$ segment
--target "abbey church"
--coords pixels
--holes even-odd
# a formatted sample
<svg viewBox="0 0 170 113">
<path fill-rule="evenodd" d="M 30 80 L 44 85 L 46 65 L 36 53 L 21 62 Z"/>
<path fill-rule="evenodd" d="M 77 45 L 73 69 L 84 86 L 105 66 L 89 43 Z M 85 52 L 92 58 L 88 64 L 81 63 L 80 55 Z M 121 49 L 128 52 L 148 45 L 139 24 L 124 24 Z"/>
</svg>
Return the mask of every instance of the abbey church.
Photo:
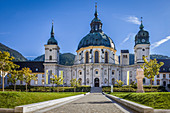
<svg viewBox="0 0 170 113">
<path fill-rule="evenodd" d="M 134 81 L 136 82 L 136 70 L 141 67 L 139 66 L 143 63 L 142 56 L 148 56 L 146 60 L 150 60 L 150 49 L 149 32 L 144 30 L 144 27 L 142 21 L 139 27 L 139 32 L 136 34 L 134 42 L 134 53 L 135 55 L 134 60 L 134 64 L 132 65 L 129 64 L 129 50 L 121 50 L 120 58 L 118 57 L 115 43 L 114 42 L 111 37 L 104 33 L 102 29 L 103 25 L 102 21 L 99 18 L 97 10 L 97 4 L 95 8 L 94 19 L 91 21 L 90 26 L 91 28 L 89 34 L 85 35 L 81 40 L 77 46 L 77 50 L 74 50 L 78 53 L 75 58 L 74 65 L 70 66 L 59 65 L 59 56 L 60 48 L 58 43 L 54 36 L 53 23 L 51 30 L 51 37 L 44 46 L 45 52 L 45 62 L 19 62 L 15 63 L 23 67 L 29 67 L 33 72 L 37 74 L 38 79 L 36 81 L 32 80 L 30 85 L 37 86 L 50 86 L 54 85 L 50 82 L 50 78 L 53 78 L 52 74 L 55 74 L 59 76 L 62 75 L 64 79 L 63 84 L 65 86 L 70 86 L 70 80 L 74 78 L 80 81 L 80 85 L 88 85 L 92 87 L 96 87 L 109 86 L 116 84 L 116 80 L 122 80 L 124 83 L 124 85 L 127 85 Z M 167 86 L 167 84 L 170 84 L 170 67 L 168 68 L 166 60 L 159 60 L 159 58 L 157 62 L 162 61 L 166 64 L 160 69 L 160 75 L 156 75 L 153 84 L 156 85 L 162 85 Z M 144 81 L 144 85 L 150 85 L 150 80 L 145 78 Z M 21 81 L 17 81 L 17 84 L 26 84 Z"/>
</svg>

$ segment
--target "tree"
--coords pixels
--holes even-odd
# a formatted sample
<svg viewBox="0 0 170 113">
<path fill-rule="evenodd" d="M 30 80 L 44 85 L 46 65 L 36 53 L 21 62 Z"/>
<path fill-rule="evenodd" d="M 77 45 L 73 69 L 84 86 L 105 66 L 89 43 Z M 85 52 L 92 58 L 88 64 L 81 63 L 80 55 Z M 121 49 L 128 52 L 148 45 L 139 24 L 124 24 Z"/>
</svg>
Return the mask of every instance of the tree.
<svg viewBox="0 0 170 113">
<path fill-rule="evenodd" d="M 19 79 L 19 78 L 21 71 L 15 69 L 11 71 L 10 74 L 9 76 L 8 74 L 8 78 L 9 82 L 11 82 L 14 86 L 14 91 L 16 91 L 16 83 Z"/>
<path fill-rule="evenodd" d="M 6 51 L 2 52 L 0 50 L 0 71 L 3 81 L 2 88 L 4 92 L 4 79 L 6 75 L 10 73 L 11 70 L 17 68 L 15 67 L 19 67 L 19 66 L 13 63 L 12 60 L 15 58 L 9 55 L 11 54 L 8 52 L 4 52 Z"/>
<path fill-rule="evenodd" d="M 143 56 L 144 63 L 142 63 L 144 64 L 139 66 L 144 70 L 144 76 L 149 79 L 150 79 L 151 83 L 151 91 L 152 89 L 152 81 L 154 81 L 155 74 L 156 75 L 158 75 L 160 70 L 160 67 L 164 65 L 164 63 L 163 62 L 157 63 L 157 61 L 155 58 L 154 60 L 150 59 L 149 63 L 146 58 L 147 58 L 147 56 Z"/>
<path fill-rule="evenodd" d="M 30 85 L 31 80 L 37 80 L 36 74 L 32 74 L 32 70 L 29 69 L 31 68 L 24 67 L 23 69 L 22 67 L 21 74 L 21 75 L 19 79 L 25 82 L 26 84 L 26 93 L 27 91 L 27 85 Z"/>
<path fill-rule="evenodd" d="M 118 87 L 123 87 L 121 86 L 125 83 L 124 82 L 120 80 L 116 80 L 117 84 L 118 82 Z"/>
<path fill-rule="evenodd" d="M 55 77 L 53 78 L 51 78 L 52 83 L 56 84 L 57 86 L 57 92 L 59 92 L 59 87 L 58 86 L 64 83 L 63 82 L 64 79 L 60 77 L 57 77 L 57 75 L 51 74 Z"/>
<path fill-rule="evenodd" d="M 71 87 L 74 87 L 74 93 L 76 90 L 77 85 L 79 85 L 79 83 L 76 78 L 75 79 L 71 79 L 70 81 Z"/>
</svg>

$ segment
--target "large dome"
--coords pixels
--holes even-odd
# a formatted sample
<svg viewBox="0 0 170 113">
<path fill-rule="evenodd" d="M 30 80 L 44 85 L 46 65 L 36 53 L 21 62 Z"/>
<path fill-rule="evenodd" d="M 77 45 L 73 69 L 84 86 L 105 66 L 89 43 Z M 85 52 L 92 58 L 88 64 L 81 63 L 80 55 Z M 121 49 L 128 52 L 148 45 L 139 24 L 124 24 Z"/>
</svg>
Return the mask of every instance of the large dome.
<svg viewBox="0 0 170 113">
<path fill-rule="evenodd" d="M 94 46 L 103 46 L 110 47 L 116 50 L 114 42 L 113 43 L 112 39 L 102 32 L 92 32 L 94 33 L 90 33 L 85 36 L 80 42 L 78 46 L 78 49 L 76 50 L 78 50 L 83 47 Z"/>
<path fill-rule="evenodd" d="M 104 33 L 102 30 L 102 23 L 100 19 L 98 17 L 97 8 L 97 4 L 96 7 L 95 12 L 94 16 L 95 16 L 93 20 L 91 22 L 90 27 L 91 25 L 91 29 L 90 33 L 85 36 L 80 42 L 77 49 L 78 51 L 81 48 L 91 46 L 103 46 L 113 48 L 115 50 L 116 50 L 115 45 L 111 38 L 109 37 L 105 34 Z"/>
</svg>

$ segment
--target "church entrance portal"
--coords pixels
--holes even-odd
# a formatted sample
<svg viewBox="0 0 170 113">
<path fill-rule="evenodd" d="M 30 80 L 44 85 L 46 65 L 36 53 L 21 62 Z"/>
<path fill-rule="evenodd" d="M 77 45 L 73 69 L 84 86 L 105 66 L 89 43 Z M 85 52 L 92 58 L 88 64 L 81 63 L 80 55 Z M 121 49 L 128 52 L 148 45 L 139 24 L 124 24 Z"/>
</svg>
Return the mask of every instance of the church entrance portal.
<svg viewBox="0 0 170 113">
<path fill-rule="evenodd" d="M 166 81 L 163 81 L 163 86 L 166 86 Z"/>
<path fill-rule="evenodd" d="M 95 87 L 99 87 L 99 78 L 96 78 L 94 79 Z"/>
</svg>

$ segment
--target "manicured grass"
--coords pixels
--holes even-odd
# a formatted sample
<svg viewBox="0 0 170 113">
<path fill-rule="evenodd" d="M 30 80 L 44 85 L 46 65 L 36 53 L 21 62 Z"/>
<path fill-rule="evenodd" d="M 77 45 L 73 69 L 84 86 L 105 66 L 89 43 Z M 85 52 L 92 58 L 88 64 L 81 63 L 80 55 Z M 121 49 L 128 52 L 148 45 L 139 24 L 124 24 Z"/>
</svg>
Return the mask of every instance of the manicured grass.
<svg viewBox="0 0 170 113">
<path fill-rule="evenodd" d="M 137 103 L 152 107 L 155 109 L 170 109 L 170 92 L 158 92 L 142 93 L 125 93 L 121 92 L 123 93 L 119 92 L 118 93 L 114 92 L 116 93 L 111 93 L 112 95 L 128 100 L 133 101 Z"/>
<path fill-rule="evenodd" d="M 0 108 L 14 108 L 16 106 L 28 104 L 40 102 L 50 100 L 61 98 L 65 97 L 72 96 L 80 94 L 85 94 L 81 92 L 77 92 L 73 93 L 75 92 L 59 93 L 53 92 L 49 93 L 41 92 L 0 92 Z"/>
</svg>

